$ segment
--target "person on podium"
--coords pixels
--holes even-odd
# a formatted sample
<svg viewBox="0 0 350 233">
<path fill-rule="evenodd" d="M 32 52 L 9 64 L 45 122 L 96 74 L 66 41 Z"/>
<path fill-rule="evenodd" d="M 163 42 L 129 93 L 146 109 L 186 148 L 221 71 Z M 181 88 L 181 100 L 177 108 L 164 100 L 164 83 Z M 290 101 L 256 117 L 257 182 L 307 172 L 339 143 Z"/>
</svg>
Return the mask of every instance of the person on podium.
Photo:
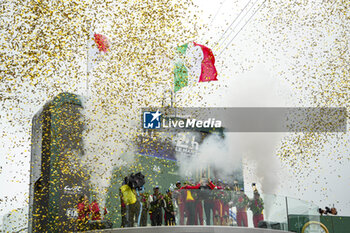
<svg viewBox="0 0 350 233">
<path fill-rule="evenodd" d="M 252 184 L 254 194 L 254 198 L 250 201 L 249 207 L 253 214 L 253 223 L 255 228 L 257 228 L 259 222 L 264 220 L 263 211 L 264 207 L 264 203 L 256 187 L 255 183 Z"/>
</svg>

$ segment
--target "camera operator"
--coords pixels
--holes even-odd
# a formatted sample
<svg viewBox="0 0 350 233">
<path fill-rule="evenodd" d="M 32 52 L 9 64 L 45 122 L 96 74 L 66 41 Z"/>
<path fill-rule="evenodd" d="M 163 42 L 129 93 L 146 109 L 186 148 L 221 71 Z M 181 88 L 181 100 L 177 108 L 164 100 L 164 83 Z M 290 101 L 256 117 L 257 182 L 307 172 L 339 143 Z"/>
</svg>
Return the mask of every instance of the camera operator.
<svg viewBox="0 0 350 233">
<path fill-rule="evenodd" d="M 134 227 L 134 223 L 137 218 L 137 205 L 136 190 L 130 185 L 129 184 L 129 178 L 125 176 L 124 182 L 120 189 L 122 200 L 125 205 L 125 218 L 126 222 L 125 227 Z"/>
<path fill-rule="evenodd" d="M 337 215 L 337 211 L 335 207 L 329 208 L 330 207 L 325 207 L 325 210 L 324 210 L 320 208 L 319 209 L 319 213 L 322 215 L 320 216 L 325 215 L 331 214 L 332 215 Z"/>
</svg>

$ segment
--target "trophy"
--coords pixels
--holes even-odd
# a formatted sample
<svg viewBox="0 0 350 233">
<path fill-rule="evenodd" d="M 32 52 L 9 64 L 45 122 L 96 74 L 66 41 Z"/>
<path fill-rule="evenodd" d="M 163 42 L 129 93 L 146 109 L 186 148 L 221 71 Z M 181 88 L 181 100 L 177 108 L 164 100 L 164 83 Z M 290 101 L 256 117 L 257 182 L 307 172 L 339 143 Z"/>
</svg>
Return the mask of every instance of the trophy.
<svg viewBox="0 0 350 233">
<path fill-rule="evenodd" d="M 234 180 L 234 191 L 237 192 L 239 191 L 238 182 L 237 180 Z"/>
<path fill-rule="evenodd" d="M 258 193 L 257 186 L 256 188 L 256 183 L 252 183 L 253 192 L 256 193 Z"/>
</svg>

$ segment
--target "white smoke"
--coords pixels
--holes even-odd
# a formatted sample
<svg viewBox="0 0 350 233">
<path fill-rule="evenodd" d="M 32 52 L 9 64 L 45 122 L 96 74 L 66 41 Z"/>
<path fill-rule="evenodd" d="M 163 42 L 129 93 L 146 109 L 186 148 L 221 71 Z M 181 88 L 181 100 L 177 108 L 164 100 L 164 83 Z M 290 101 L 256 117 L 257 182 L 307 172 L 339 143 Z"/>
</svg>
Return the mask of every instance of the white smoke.
<svg viewBox="0 0 350 233">
<path fill-rule="evenodd" d="M 245 183 L 247 184 L 254 183 L 258 182 L 261 186 L 261 190 L 266 193 L 274 193 L 280 181 L 278 173 L 281 168 L 279 161 L 277 158 L 276 153 L 278 146 L 283 137 L 283 133 L 238 133 L 234 136 L 238 139 L 233 143 L 238 146 L 239 144 L 239 153 L 242 157 L 244 162 L 245 172 Z M 251 167 L 252 173 L 248 174 L 246 167 Z"/>
<path fill-rule="evenodd" d="M 84 108 L 83 113 L 86 126 L 83 136 L 84 148 L 84 154 L 82 162 L 89 172 L 91 188 L 101 206 L 105 206 L 106 196 L 112 175 L 113 169 L 133 162 L 135 149 L 132 138 L 136 131 L 135 121 L 136 120 L 124 117 L 125 111 L 123 108 L 118 115 L 118 111 L 112 111 L 112 108 L 109 112 L 99 104 L 98 100 L 99 96 L 91 97 L 84 101 Z M 135 109 L 131 109 L 127 112 L 130 114 Z"/>
<path fill-rule="evenodd" d="M 247 174 L 245 167 L 245 182 L 256 182 L 260 183 L 263 192 L 274 193 L 279 182 L 277 173 L 281 170 L 281 165 L 277 157 L 276 152 L 279 145 L 286 133 L 234 133 L 233 147 L 237 148 L 239 153 L 243 158 L 245 166 L 252 167 L 252 174 Z M 230 92 L 226 98 L 230 107 L 286 107 L 287 97 L 289 102 L 292 102 L 290 96 L 290 91 L 285 83 L 279 79 L 272 77 L 269 72 L 265 70 L 263 66 L 258 66 L 252 71 L 233 79 L 229 86 Z"/>
<path fill-rule="evenodd" d="M 230 134 L 225 134 L 224 138 L 218 134 L 213 134 L 206 137 L 203 141 L 198 148 L 197 152 L 193 155 L 189 155 L 184 153 L 178 152 L 176 155 L 179 167 L 179 173 L 185 177 L 183 178 L 193 177 L 202 169 L 204 170 L 209 168 L 217 171 L 217 176 L 221 178 L 226 180 L 230 179 L 233 173 L 232 172 L 238 169 L 241 169 L 241 158 L 237 152 L 232 146 L 232 141 L 233 139 Z M 198 138 L 199 133 L 183 133 L 189 138 Z"/>
<path fill-rule="evenodd" d="M 223 140 L 219 140 L 217 136 L 209 136 L 199 148 L 199 157 L 191 159 L 184 159 L 181 154 L 176 155 L 180 161 L 180 168 L 181 174 L 185 174 L 184 171 L 195 171 L 198 165 L 205 166 L 207 165 L 216 167 L 223 179 L 230 179 L 229 174 L 243 161 L 244 176 L 246 187 L 250 191 L 247 184 L 254 182 L 260 184 L 263 192 L 274 193 L 275 189 L 279 183 L 277 172 L 281 171 L 281 165 L 276 155 L 276 151 L 285 133 L 238 133 L 225 133 Z M 223 101 L 218 101 L 213 95 L 219 95 L 217 91 L 211 95 L 208 94 L 203 101 L 198 100 L 197 102 L 208 101 L 206 102 L 226 107 L 285 107 L 286 98 L 291 102 L 289 89 L 285 83 L 272 77 L 262 66 L 258 66 L 253 71 L 233 77 L 229 81 L 227 88 L 220 90 Z M 184 98 L 183 102 L 187 101 Z"/>
</svg>

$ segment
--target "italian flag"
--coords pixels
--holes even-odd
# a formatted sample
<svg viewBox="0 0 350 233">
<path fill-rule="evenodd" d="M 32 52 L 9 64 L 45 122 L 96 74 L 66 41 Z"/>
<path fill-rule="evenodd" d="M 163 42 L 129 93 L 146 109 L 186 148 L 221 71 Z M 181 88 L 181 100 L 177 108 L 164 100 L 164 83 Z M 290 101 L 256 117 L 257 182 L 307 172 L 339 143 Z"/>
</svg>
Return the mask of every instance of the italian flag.
<svg viewBox="0 0 350 233">
<path fill-rule="evenodd" d="M 107 53 L 108 53 L 110 46 L 110 44 L 107 37 L 101 34 L 95 33 L 90 33 L 90 38 L 88 42 L 88 49 L 89 47 L 88 54 L 88 72 L 89 72 L 94 69 L 103 58 L 103 56 Z"/>
<path fill-rule="evenodd" d="M 199 82 L 217 81 L 217 72 L 215 66 L 215 59 L 211 49 L 203 45 L 198 44 L 194 42 L 192 43 L 188 43 L 176 48 L 177 57 L 175 62 L 174 75 L 174 92 L 179 91 L 183 87 Z"/>
</svg>

